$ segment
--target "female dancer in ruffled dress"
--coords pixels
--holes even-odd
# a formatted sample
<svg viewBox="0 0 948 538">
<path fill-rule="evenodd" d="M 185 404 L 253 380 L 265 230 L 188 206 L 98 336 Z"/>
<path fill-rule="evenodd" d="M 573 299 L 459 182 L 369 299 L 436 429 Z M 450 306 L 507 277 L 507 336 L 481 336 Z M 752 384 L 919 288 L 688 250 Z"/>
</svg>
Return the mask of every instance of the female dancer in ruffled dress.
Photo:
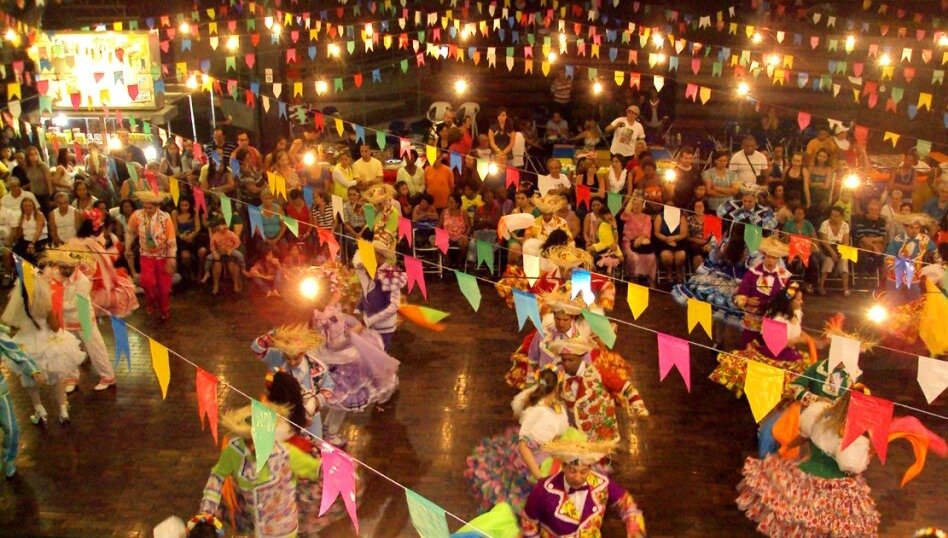
<svg viewBox="0 0 948 538">
<path fill-rule="evenodd" d="M 357 318 L 343 311 L 342 306 L 343 289 L 329 285 L 330 296 L 325 307 L 314 309 L 311 327 L 325 339 L 323 345 L 314 351 L 327 366 L 334 385 L 333 394 L 328 401 L 329 408 L 326 418 L 326 441 L 341 447 L 345 443 L 339 432 L 346 413 L 363 411 L 373 404 L 384 404 L 398 388 L 398 373 L 399 362 L 385 352 L 382 337 L 374 330 L 365 328 Z M 348 282 L 347 278 L 339 282 Z"/>
<path fill-rule="evenodd" d="M 87 262 L 80 265 L 80 269 L 92 280 L 92 301 L 98 307 L 105 309 L 112 315 L 123 318 L 132 313 L 139 306 L 135 291 L 135 286 L 124 268 L 116 268 L 114 264 L 120 257 L 119 245 L 109 233 L 103 233 L 104 216 L 97 208 L 82 212 L 82 221 L 77 231 L 76 237 L 68 241 L 63 248 L 67 250 L 81 250 L 88 253 Z"/>
<path fill-rule="evenodd" d="M 474 493 L 483 508 L 487 509 L 501 502 L 509 503 L 517 513 L 522 509 L 527 497 L 537 481 L 555 472 L 553 459 L 540 448 L 546 443 L 565 434 L 570 426 L 565 406 L 558 398 L 559 379 L 556 369 L 541 370 L 534 385 L 520 392 L 511 403 L 515 418 L 520 422 L 519 428 L 512 427 L 504 433 L 483 439 L 472 455 L 467 458 L 466 477 L 471 480 Z"/>
<path fill-rule="evenodd" d="M 687 300 L 693 298 L 711 304 L 715 317 L 723 320 L 734 327 L 739 327 L 744 313 L 734 302 L 734 296 L 741 281 L 747 270 L 748 253 L 744 238 L 744 224 L 735 224 L 724 242 L 713 249 L 707 258 L 686 283 L 675 285 L 672 291 L 674 299 L 682 305 L 687 305 Z"/>
</svg>

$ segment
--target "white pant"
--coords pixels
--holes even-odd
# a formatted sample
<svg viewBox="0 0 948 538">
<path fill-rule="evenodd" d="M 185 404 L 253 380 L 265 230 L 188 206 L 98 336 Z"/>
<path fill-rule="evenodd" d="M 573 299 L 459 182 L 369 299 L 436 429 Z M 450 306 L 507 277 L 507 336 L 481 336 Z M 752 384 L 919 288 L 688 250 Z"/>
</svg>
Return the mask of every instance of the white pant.
<svg viewBox="0 0 948 538">
<path fill-rule="evenodd" d="M 100 378 L 114 378 L 114 372 L 104 340 L 94 320 L 92 327 L 90 338 L 85 337 L 81 328 L 69 331 L 81 340 L 86 352 L 90 359 L 93 370 Z M 79 372 L 77 368 L 68 376 L 77 379 L 79 378 Z"/>
</svg>

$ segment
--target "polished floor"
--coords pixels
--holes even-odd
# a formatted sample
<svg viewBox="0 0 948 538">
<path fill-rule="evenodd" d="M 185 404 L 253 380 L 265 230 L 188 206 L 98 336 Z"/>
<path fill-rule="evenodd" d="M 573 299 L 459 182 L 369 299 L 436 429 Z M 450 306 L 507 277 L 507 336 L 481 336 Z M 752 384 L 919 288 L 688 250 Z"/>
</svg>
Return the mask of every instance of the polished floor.
<svg viewBox="0 0 948 538">
<path fill-rule="evenodd" d="M 87 373 L 80 394 L 71 397 L 73 425 L 65 430 L 55 423 L 43 432 L 28 423 L 28 401 L 15 378 L 10 378 L 22 430 L 19 479 L 0 483 L 0 536 L 150 536 L 152 527 L 171 514 L 189 518 L 197 509 L 206 476 L 218 453 L 208 432 L 200 430 L 194 393 L 194 368 L 172 357 L 169 395 L 163 400 L 150 366 L 146 340 L 130 331 L 134 357 L 131 371 L 118 370 L 118 388 L 98 394 L 90 390 L 95 381 Z M 353 454 L 396 481 L 421 493 L 462 519 L 477 515 L 463 475 L 465 457 L 480 438 L 500 431 L 512 423 L 508 404 L 514 393 L 502 382 L 509 354 L 517 346 L 516 318 L 485 285 L 480 313 L 473 313 L 450 277 L 441 283 L 429 277 L 429 305 L 450 312 L 447 331 L 436 333 L 405 324 L 395 336 L 392 353 L 402 361 L 400 392 L 383 410 L 352 418 L 346 430 Z M 733 503 L 742 460 L 755 449 L 755 426 L 746 402 L 705 379 L 715 363 L 711 351 L 692 347 L 693 388 L 688 394 L 677 372 L 659 383 L 654 334 L 622 326 L 616 347 L 635 367 L 637 383 L 653 415 L 623 425 L 624 441 L 614 474 L 633 493 L 644 512 L 651 536 L 753 536 L 755 530 Z M 137 312 L 128 322 L 250 395 L 262 392 L 264 368 L 247 350 L 251 339 L 274 325 L 307 319 L 303 305 L 251 296 L 214 298 L 199 289 L 175 294 L 172 321 L 161 326 Z M 902 489 L 897 485 L 911 458 L 910 446 L 900 441 L 891 447 L 886 467 L 875 460 L 866 475 L 882 515 L 883 536 L 910 536 L 915 528 L 932 525 L 948 527 L 944 485 L 946 462 L 933 457 L 922 476 Z M 861 359 L 874 394 L 943 415 L 947 415 L 944 395 L 929 407 L 915 381 L 916 367 L 911 357 L 878 351 Z M 359 509 L 363 537 L 413 536 L 402 489 L 368 472 L 367 487 Z M 636 322 L 684 336 L 684 312 L 666 296 L 653 293 L 649 310 Z M 822 313 L 839 303 L 819 297 L 808 304 L 807 326 L 820 326 Z M 241 395 L 222 389 L 219 399 L 224 407 L 246 404 Z M 346 521 L 325 530 L 325 536 L 354 536 Z M 929 427 L 948 436 L 945 420 L 919 415 Z M 617 520 L 606 527 L 606 536 L 622 536 Z M 632 320 L 624 304 L 619 305 L 616 316 Z M 703 334 L 695 333 L 695 341 L 708 342 Z M 101 329 L 111 339 L 107 322 Z M 422 301 L 417 291 L 410 299 Z"/>
</svg>

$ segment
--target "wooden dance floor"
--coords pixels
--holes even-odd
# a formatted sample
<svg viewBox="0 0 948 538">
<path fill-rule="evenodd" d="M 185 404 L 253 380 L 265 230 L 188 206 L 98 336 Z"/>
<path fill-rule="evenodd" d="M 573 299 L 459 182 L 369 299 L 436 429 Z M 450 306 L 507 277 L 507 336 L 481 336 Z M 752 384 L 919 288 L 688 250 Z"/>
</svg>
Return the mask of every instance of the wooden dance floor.
<svg viewBox="0 0 948 538">
<path fill-rule="evenodd" d="M 22 429 L 19 479 L 0 483 L 0 536 L 150 536 L 153 526 L 172 514 L 186 519 L 196 513 L 208 472 L 218 455 L 209 432 L 201 430 L 194 391 L 195 368 L 172 357 L 170 390 L 164 401 L 151 369 L 147 341 L 130 330 L 134 358 L 130 373 L 123 364 L 118 371 L 118 389 L 93 393 L 94 380 L 85 365 L 82 392 L 71 397 L 72 426 L 63 430 L 54 419 L 46 432 L 29 424 L 29 404 L 19 382 L 7 372 Z M 450 276 L 442 284 L 429 276 L 429 306 L 452 312 L 444 332 L 434 333 L 406 324 L 395 335 L 392 354 L 402 362 L 400 391 L 384 410 L 351 417 L 345 430 L 351 452 L 393 479 L 421 493 L 464 519 L 478 513 L 463 475 L 466 457 L 479 440 L 513 424 L 509 404 L 514 393 L 502 380 L 519 338 L 514 311 L 506 309 L 492 289 L 482 286 L 482 311 L 473 313 Z M 733 503 L 744 457 L 756 453 L 755 426 L 748 404 L 705 378 L 716 363 L 711 351 L 692 347 L 692 392 L 688 393 L 676 371 L 660 384 L 654 334 L 620 325 L 617 350 L 635 366 L 635 379 L 652 416 L 622 425 L 623 445 L 615 466 L 615 476 L 631 491 L 644 512 L 650 536 L 753 536 L 756 530 Z M 258 397 L 262 392 L 265 369 L 247 349 L 252 338 L 276 325 L 309 319 L 302 305 L 225 294 L 217 299 L 202 291 L 184 291 L 172 297 L 172 321 L 162 326 L 137 311 L 128 321 L 236 387 Z M 910 446 L 901 440 L 891 446 L 886 467 L 874 459 L 866 476 L 882 515 L 882 536 L 910 536 L 916 528 L 932 525 L 948 527 L 944 482 L 948 464 L 932 455 L 922 475 L 902 489 L 897 486 L 912 458 Z M 928 407 L 916 382 L 916 360 L 882 351 L 862 357 L 861 364 L 873 394 L 943 415 L 948 414 L 945 395 Z M 402 490 L 366 471 L 366 490 L 359 509 L 363 537 L 414 536 Z M 650 307 L 638 322 L 680 336 L 685 335 L 685 312 L 666 295 L 653 293 Z M 806 326 L 821 326 L 826 313 L 841 299 L 812 298 L 807 304 Z M 341 521 L 322 534 L 335 537 L 354 536 L 350 523 Z M 948 437 L 948 422 L 918 414 L 928 427 Z M 247 404 L 239 394 L 221 390 L 222 408 Z M 605 536 L 623 536 L 618 520 L 608 522 Z M 627 307 L 620 301 L 615 315 L 631 321 Z M 100 324 L 111 351 L 111 333 L 107 322 Z M 44 394 L 52 418 L 56 411 L 48 390 Z M 692 338 L 707 343 L 699 328 Z M 422 301 L 417 291 L 411 301 Z"/>
</svg>

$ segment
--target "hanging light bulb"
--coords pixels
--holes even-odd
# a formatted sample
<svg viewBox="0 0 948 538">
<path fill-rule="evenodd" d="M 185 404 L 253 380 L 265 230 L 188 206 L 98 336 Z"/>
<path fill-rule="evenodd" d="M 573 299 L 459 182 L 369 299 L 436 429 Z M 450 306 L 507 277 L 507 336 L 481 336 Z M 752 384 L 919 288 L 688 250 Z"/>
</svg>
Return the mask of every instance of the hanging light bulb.
<svg viewBox="0 0 948 538">
<path fill-rule="evenodd" d="M 851 190 L 856 190 L 860 186 L 861 182 L 860 178 L 856 173 L 852 173 L 847 175 L 844 179 L 843 184 L 844 188 Z"/>
<path fill-rule="evenodd" d="M 891 56 L 887 53 L 883 53 L 879 58 L 878 62 L 880 66 L 885 67 L 891 65 L 892 61 Z"/>
<path fill-rule="evenodd" d="M 327 48 L 327 53 L 330 57 L 334 57 L 338 58 L 341 53 L 341 49 L 339 45 L 335 43 L 330 43 Z"/>
<path fill-rule="evenodd" d="M 664 36 L 659 32 L 654 32 L 651 39 L 653 43 L 656 48 L 661 48 L 664 44 Z"/>
<path fill-rule="evenodd" d="M 464 95 L 467 91 L 469 86 L 467 81 L 462 78 L 458 78 L 460 79 L 455 80 L 453 85 L 455 93 L 459 95 Z"/>
<path fill-rule="evenodd" d="M 4 34 L 4 39 L 10 42 L 18 41 L 18 33 L 13 29 L 9 27 Z"/>
<path fill-rule="evenodd" d="M 460 39 L 462 42 L 466 42 L 470 37 L 471 34 L 467 27 L 466 27 L 460 31 Z"/>
<path fill-rule="evenodd" d="M 744 97 L 748 95 L 750 88 L 747 82 L 741 82 L 738 83 L 736 91 L 737 95 L 741 97 Z"/>
<path fill-rule="evenodd" d="M 665 181 L 670 183 L 675 181 L 677 177 L 677 175 L 674 169 L 668 169 L 664 171 L 663 177 Z"/>
<path fill-rule="evenodd" d="M 939 38 L 938 41 L 938 45 L 941 47 L 948 47 L 948 33 L 942 33 Z"/>
<path fill-rule="evenodd" d="M 755 31 L 751 38 L 752 43 L 756 45 L 762 43 L 763 39 L 762 33 L 761 35 L 760 32 Z"/>
<path fill-rule="evenodd" d="M 876 303 L 867 310 L 866 316 L 871 322 L 878 324 L 885 322 L 888 317 L 888 312 L 886 308 L 881 304 Z"/>
<path fill-rule="evenodd" d="M 316 81 L 315 88 L 317 95 L 321 95 L 325 94 L 328 90 L 328 83 L 324 80 L 321 79 Z"/>
<path fill-rule="evenodd" d="M 279 24 L 274 24 L 272 28 L 271 29 L 273 35 L 277 36 L 281 34 L 282 30 L 282 26 Z"/>
<path fill-rule="evenodd" d="M 316 161 L 316 157 L 314 151 L 308 151 L 303 154 L 302 161 L 304 165 L 308 167 L 314 165 Z"/>
<path fill-rule="evenodd" d="M 776 53 L 772 54 L 768 57 L 768 64 L 772 66 L 776 66 L 780 64 L 781 59 L 779 54 Z"/>
<path fill-rule="evenodd" d="M 555 63 L 558 58 L 558 56 L 556 52 L 552 51 L 550 51 L 547 56 L 547 60 L 549 64 Z"/>
<path fill-rule="evenodd" d="M 855 36 L 853 35 L 849 35 L 846 37 L 845 44 L 845 50 L 848 52 L 852 52 L 855 46 Z"/>
<path fill-rule="evenodd" d="M 313 300 L 317 297 L 319 290 L 319 283 L 316 277 L 308 276 L 301 281 L 299 287 L 299 291 L 302 297 L 309 300 Z"/>
<path fill-rule="evenodd" d="M 491 175 L 495 175 L 497 174 L 499 169 L 497 164 L 493 162 L 490 162 L 488 166 L 488 174 Z"/>
<path fill-rule="evenodd" d="M 601 82 L 599 81 L 595 81 L 592 87 L 592 91 L 594 95 L 598 95 L 602 93 L 603 91 L 603 86 Z"/>
<path fill-rule="evenodd" d="M 53 125 L 61 128 L 68 126 L 68 119 L 62 112 L 53 117 L 51 121 Z"/>
<path fill-rule="evenodd" d="M 190 34 L 191 32 L 191 28 L 189 23 L 185 21 L 182 21 L 179 26 L 179 32 L 183 34 Z"/>
<path fill-rule="evenodd" d="M 107 147 L 111 150 L 118 150 L 122 148 L 122 144 L 120 140 L 115 136 L 110 136 L 107 143 Z"/>
<path fill-rule="evenodd" d="M 143 153 L 145 157 L 146 161 L 153 161 L 157 160 L 158 152 L 154 146 L 150 145 L 144 148 Z"/>
<path fill-rule="evenodd" d="M 231 51 L 236 51 L 239 46 L 239 40 L 236 35 L 232 35 L 227 38 L 226 45 L 227 49 Z"/>
<path fill-rule="evenodd" d="M 192 91 L 197 89 L 199 85 L 196 76 L 192 74 L 192 75 L 187 78 L 186 82 L 186 86 L 189 90 L 193 90 Z"/>
</svg>

